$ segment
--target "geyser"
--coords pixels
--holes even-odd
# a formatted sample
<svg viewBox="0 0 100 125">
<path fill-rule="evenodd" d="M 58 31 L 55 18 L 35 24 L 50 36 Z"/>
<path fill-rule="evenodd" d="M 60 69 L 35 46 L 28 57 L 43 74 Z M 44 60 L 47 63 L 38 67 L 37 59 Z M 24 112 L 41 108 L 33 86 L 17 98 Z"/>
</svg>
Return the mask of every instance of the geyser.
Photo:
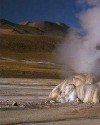
<svg viewBox="0 0 100 125">
<path fill-rule="evenodd" d="M 79 15 L 80 22 L 85 34 L 85 35 L 82 36 L 74 30 L 75 31 L 70 30 L 64 41 L 61 45 L 59 45 L 58 49 L 60 57 L 59 55 L 59 59 L 61 63 L 62 62 L 65 66 L 66 67 L 70 67 L 74 72 L 81 73 L 93 73 L 97 75 L 98 74 L 99 76 L 100 72 L 100 49 L 97 49 L 97 46 L 100 46 L 100 6 L 95 6 L 83 12 Z"/>
<path fill-rule="evenodd" d="M 60 45 L 59 46 L 57 50 L 59 51 L 59 58 L 60 62 L 65 65 L 66 71 L 68 67 L 73 70 L 76 74 L 70 77 L 65 80 L 60 84 L 53 89 L 49 96 L 49 100 L 53 100 L 54 101 L 63 103 L 67 102 L 71 102 L 80 101 L 86 103 L 100 103 L 100 83 L 96 83 L 95 79 L 93 74 L 98 75 L 100 78 L 100 0 L 96 0 L 95 2 L 90 0 L 85 0 L 88 4 L 93 5 L 91 8 L 81 13 L 79 17 L 81 25 L 84 31 L 84 35 L 83 36 L 78 33 L 74 30 L 70 30 L 69 33 L 63 43 Z M 95 3 L 99 3 L 98 5 Z M 80 1 L 82 0 L 78 0 Z"/>
</svg>

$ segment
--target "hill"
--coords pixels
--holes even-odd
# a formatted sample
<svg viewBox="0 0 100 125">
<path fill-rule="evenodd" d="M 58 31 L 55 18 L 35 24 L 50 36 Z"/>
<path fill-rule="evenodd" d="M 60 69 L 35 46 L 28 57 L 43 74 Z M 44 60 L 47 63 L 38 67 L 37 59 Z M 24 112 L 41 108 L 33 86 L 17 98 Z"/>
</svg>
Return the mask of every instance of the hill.
<svg viewBox="0 0 100 125">
<path fill-rule="evenodd" d="M 20 24 L 16 24 L 4 19 L 1 19 L 0 22 L 0 56 L 4 57 L 8 57 L 24 59 L 30 59 L 34 58 L 34 60 L 38 58 L 40 61 L 41 59 L 50 61 L 52 57 L 52 53 L 56 47 L 57 44 L 62 41 L 63 37 L 63 36 L 67 31 L 69 27 L 62 23 L 54 23 L 45 21 L 37 22 L 25 22 Z M 45 54 L 45 58 L 44 56 Z"/>
<path fill-rule="evenodd" d="M 35 34 L 39 35 L 37 34 L 42 35 L 49 35 L 56 36 L 54 35 L 59 36 L 65 36 L 67 32 L 67 31 L 69 28 L 68 26 L 62 23 L 55 23 L 47 21 L 33 22 L 28 22 L 30 21 L 19 23 L 20 24 L 16 24 L 4 19 L 0 19 L 0 33 L 5 34 L 3 33 L 8 34 L 30 34 L 37 35 Z"/>
<path fill-rule="evenodd" d="M 58 78 L 60 77 L 61 67 L 60 68 L 58 63 L 57 65 L 57 56 L 55 50 L 57 44 L 61 43 L 69 27 L 62 23 L 55 23 L 44 21 L 45 22 L 40 22 L 28 23 L 30 22 L 20 24 L 16 24 L 11 22 L 4 19 L 1 19 L 0 22 L 0 77 L 20 77 L 42 78 Z M 44 25 L 39 25 L 42 24 Z M 42 65 L 42 69 L 41 67 Z"/>
<path fill-rule="evenodd" d="M 69 30 L 69 27 L 63 23 L 55 23 L 47 21 L 32 22 L 27 22 L 29 21 L 25 22 L 19 23 L 21 25 L 33 27 L 37 28 L 43 31 L 45 33 L 43 34 L 52 35 L 56 35 L 65 36 L 65 33 L 66 35 L 68 28 Z"/>
<path fill-rule="evenodd" d="M 0 19 L 0 33 L 5 34 L 39 34 L 39 35 L 44 33 L 41 31 L 41 30 L 34 27 L 24 26 L 10 22 L 10 21 L 4 19 Z"/>
</svg>

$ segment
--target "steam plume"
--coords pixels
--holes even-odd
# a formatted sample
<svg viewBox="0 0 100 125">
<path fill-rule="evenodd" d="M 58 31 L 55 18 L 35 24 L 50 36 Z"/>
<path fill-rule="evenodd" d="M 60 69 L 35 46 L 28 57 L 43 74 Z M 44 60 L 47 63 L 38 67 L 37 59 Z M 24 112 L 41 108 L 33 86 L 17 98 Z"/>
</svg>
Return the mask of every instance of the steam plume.
<svg viewBox="0 0 100 125">
<path fill-rule="evenodd" d="M 75 72 L 82 73 L 91 73 L 100 74 L 100 50 L 98 49 L 97 48 L 98 45 L 100 45 L 100 6 L 93 6 L 93 7 L 89 9 L 84 12 L 81 13 L 79 17 L 81 25 L 84 30 L 86 34 L 83 37 L 80 35 L 75 31 L 70 30 L 69 33 L 66 38 L 63 44 L 59 46 L 60 57 L 60 61 L 67 66 L 72 68 Z M 100 0 L 95 0 L 95 3 L 99 1 L 100 3 Z M 90 3 L 90 0 L 85 0 L 89 3 Z M 91 3 L 92 5 L 94 1 L 92 1 Z"/>
<path fill-rule="evenodd" d="M 87 3 L 89 5 L 96 5 L 100 4 L 100 0 L 78 0 L 78 3 L 83 4 Z"/>
</svg>

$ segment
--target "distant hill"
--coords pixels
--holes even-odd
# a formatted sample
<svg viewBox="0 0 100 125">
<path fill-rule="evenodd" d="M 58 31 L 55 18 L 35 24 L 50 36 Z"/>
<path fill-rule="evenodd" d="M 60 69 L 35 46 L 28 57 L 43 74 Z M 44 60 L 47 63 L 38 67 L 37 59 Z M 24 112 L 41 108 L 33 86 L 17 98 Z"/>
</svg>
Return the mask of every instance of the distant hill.
<svg viewBox="0 0 100 125">
<path fill-rule="evenodd" d="M 68 26 L 63 23 L 59 23 L 59 22 L 57 23 L 46 21 L 30 22 L 28 21 L 17 24 L 4 19 L 0 19 L 0 33 L 5 34 L 26 34 L 41 35 L 45 35 L 60 36 L 65 36 L 69 28 L 69 26 Z"/>
<path fill-rule="evenodd" d="M 4 33 L 3 34 L 5 33 L 10 34 L 8 33 L 13 34 L 17 34 L 15 33 L 20 34 L 39 34 L 40 35 L 44 33 L 41 31 L 41 30 L 34 27 L 25 26 L 13 23 L 9 21 L 4 19 L 0 19 L 0 33 Z"/>
<path fill-rule="evenodd" d="M 4 19 L 0 19 L 0 28 L 12 28 L 16 26 L 17 25 L 9 21 Z"/>
<path fill-rule="evenodd" d="M 21 25 L 33 27 L 37 28 L 43 31 L 45 35 L 46 34 L 49 35 L 47 34 L 52 35 L 58 35 L 63 36 L 68 32 L 66 31 L 70 28 L 68 26 L 63 23 L 55 23 L 47 21 L 34 22 L 28 22 L 30 21 L 19 23 Z"/>
<path fill-rule="evenodd" d="M 20 59 L 32 59 L 37 60 L 48 61 L 52 62 L 55 60 L 56 60 L 54 53 L 55 53 L 56 46 L 62 42 L 66 35 L 69 28 L 68 26 L 62 23 L 55 23 L 46 21 L 34 22 L 24 22 L 19 24 L 13 23 L 9 21 L 4 19 L 0 19 L 0 57 L 8 57 Z"/>
<path fill-rule="evenodd" d="M 59 78 L 61 77 L 60 73 L 62 72 L 60 68 L 61 68 L 61 65 L 57 65 L 59 64 L 58 59 L 59 54 L 56 49 L 61 43 L 67 34 L 69 27 L 63 23 L 55 23 L 46 21 L 32 22 L 28 22 L 30 21 L 19 23 L 20 24 L 13 23 L 9 21 L 4 19 L 0 19 L 0 77 L 10 77 L 37 78 Z M 99 51 L 100 49 L 100 45 L 97 45 L 96 47 Z M 82 36 L 78 31 L 77 32 L 78 34 Z M 38 62 L 41 64 L 36 64 L 36 62 Z M 70 68 L 69 67 L 68 72 L 70 72 Z M 99 60 L 98 65 L 100 62 Z M 76 29 L 71 29 L 74 30 Z M 19 62 L 20 60 L 20 64 Z M 24 60 L 24 64 L 23 62 Z"/>
</svg>

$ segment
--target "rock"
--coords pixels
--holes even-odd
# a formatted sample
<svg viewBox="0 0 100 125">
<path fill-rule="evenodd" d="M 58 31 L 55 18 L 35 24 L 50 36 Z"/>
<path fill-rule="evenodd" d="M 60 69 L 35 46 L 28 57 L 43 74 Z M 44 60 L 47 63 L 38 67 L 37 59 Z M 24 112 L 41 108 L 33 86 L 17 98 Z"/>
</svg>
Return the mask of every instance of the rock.
<svg viewBox="0 0 100 125">
<path fill-rule="evenodd" d="M 12 105 L 13 106 L 18 106 L 18 103 L 17 102 L 13 102 Z"/>
</svg>

